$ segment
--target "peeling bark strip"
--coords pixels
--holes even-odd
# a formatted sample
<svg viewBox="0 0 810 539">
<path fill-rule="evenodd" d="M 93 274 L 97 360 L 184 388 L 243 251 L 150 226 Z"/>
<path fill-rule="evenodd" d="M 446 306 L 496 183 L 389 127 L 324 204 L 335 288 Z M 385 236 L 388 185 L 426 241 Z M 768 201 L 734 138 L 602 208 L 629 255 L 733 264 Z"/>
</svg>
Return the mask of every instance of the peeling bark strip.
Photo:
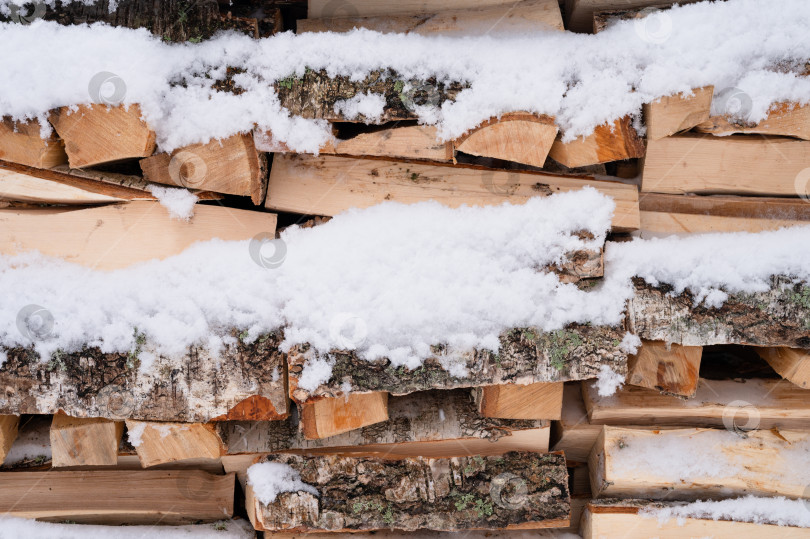
<svg viewBox="0 0 810 539">
<path fill-rule="evenodd" d="M 351 351 L 336 351 L 323 355 L 306 345 L 293 347 L 288 354 L 291 397 L 300 403 L 319 398 L 341 396 L 347 384 L 352 392 L 386 391 L 396 396 L 429 389 L 444 389 L 513 383 L 522 384 L 579 380 L 596 377 L 602 364 L 623 375 L 627 372 L 627 355 L 618 348 L 625 331 L 621 328 L 598 326 L 572 326 L 567 329 L 546 333 L 533 329 L 515 329 L 503 334 L 500 339 L 500 352 L 496 354 L 488 350 L 454 353 L 442 347 L 434 347 L 434 356 L 427 359 L 419 369 L 411 370 L 401 367 L 394 368 L 387 359 L 370 362 L 359 358 Z M 298 387 L 298 379 L 307 361 L 323 359 L 332 364 L 332 374 L 329 380 L 311 392 Z M 442 364 L 464 367 L 468 376 L 463 378 L 450 374 Z"/>
<path fill-rule="evenodd" d="M 693 295 L 687 291 L 677 296 L 667 295 L 673 289 L 666 285 L 656 288 L 639 279 L 634 280 L 636 290 L 628 305 L 629 330 L 643 339 L 662 341 L 690 346 L 701 346 L 719 344 L 742 344 L 760 346 L 785 346 L 810 349 L 810 286 L 806 283 L 796 283 L 789 276 L 772 277 L 771 289 L 766 292 L 747 294 L 731 294 L 723 306 L 718 309 L 696 304 Z"/>
<path fill-rule="evenodd" d="M 273 405 L 266 408 L 262 417 L 250 418 L 267 420 L 284 418 L 289 413 L 284 380 L 284 355 L 278 351 L 281 336 L 270 336 L 263 341 L 226 347 L 222 354 L 213 357 L 203 348 L 191 347 L 186 356 L 177 358 L 157 357 L 147 372 L 139 372 L 141 345 L 129 353 L 115 353 L 105 354 L 94 348 L 71 354 L 59 354 L 43 362 L 33 350 L 19 348 L 5 349 L 9 359 L 0 367 L 0 414 L 51 414 L 61 410 L 72 417 L 97 417 L 109 419 L 137 419 L 165 421 L 205 422 L 217 416 L 226 415 L 243 401 L 257 395 L 264 397 Z"/>
<path fill-rule="evenodd" d="M 397 461 L 340 457 L 304 457 L 292 455 L 267 456 L 266 462 L 285 463 L 300 473 L 302 480 L 319 490 L 319 497 L 303 491 L 282 493 L 269 505 L 262 504 L 248 492 L 249 513 L 257 530 L 291 530 L 360 531 L 382 529 L 418 530 L 423 529 L 446 531 L 478 529 L 562 527 L 568 525 L 570 506 L 567 471 L 563 454 L 512 452 L 499 457 L 465 457 L 445 459 L 414 458 Z"/>
</svg>

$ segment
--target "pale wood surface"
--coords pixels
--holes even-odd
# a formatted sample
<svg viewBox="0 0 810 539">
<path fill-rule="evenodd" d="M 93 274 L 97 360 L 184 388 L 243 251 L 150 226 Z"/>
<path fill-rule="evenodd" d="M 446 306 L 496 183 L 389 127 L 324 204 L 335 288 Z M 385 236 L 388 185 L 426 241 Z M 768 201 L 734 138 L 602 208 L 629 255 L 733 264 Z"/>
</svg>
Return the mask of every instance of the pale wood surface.
<svg viewBox="0 0 810 539">
<path fill-rule="evenodd" d="M 617 120 L 612 123 L 597 126 L 592 134 L 585 137 L 581 137 L 569 142 L 563 142 L 560 136 L 554 141 L 548 156 L 568 168 L 574 168 L 640 157 L 644 157 L 644 142 L 633 127 L 629 116 Z"/>
<path fill-rule="evenodd" d="M 618 9 L 627 9 L 640 8 L 654 6 L 669 6 L 673 4 L 672 0 L 565 0 L 564 5 L 566 28 L 572 31 L 590 33 L 593 31 L 593 18 L 595 12 Z M 678 3 L 684 4 L 695 2 L 700 0 L 683 0 Z"/>
<path fill-rule="evenodd" d="M 559 420 L 561 416 L 564 382 L 541 383 L 527 385 L 507 384 L 480 387 L 475 389 L 476 397 L 481 415 L 488 417 L 515 419 L 536 419 Z"/>
<path fill-rule="evenodd" d="M 158 422 L 127 420 L 126 424 L 131 440 L 134 432 L 141 443 L 134 446 L 142 466 L 146 468 L 161 464 L 191 459 L 218 459 L 225 450 L 214 426 L 198 423 Z"/>
<path fill-rule="evenodd" d="M 552 423 L 552 438 L 551 451 L 563 451 L 568 461 L 583 462 L 587 461 L 589 454 L 601 431 L 601 425 L 590 424 L 582 396 L 581 383 L 566 383 L 563 392 L 563 402 L 560 421 Z M 593 385 L 593 382 L 587 381 L 583 384 Z"/>
<path fill-rule="evenodd" d="M 8 454 L 10 449 L 17 437 L 20 417 L 16 415 L 0 415 L 0 464 L 2 464 Z"/>
<path fill-rule="evenodd" d="M 420 159 L 434 161 L 452 161 L 452 143 L 438 141 L 436 128 L 432 126 L 416 126 L 395 127 L 359 134 L 349 139 L 337 140 L 335 144 L 329 144 L 319 151 L 323 154 L 338 154 L 350 156 L 374 156 L 410 159 Z"/>
<path fill-rule="evenodd" d="M 375 159 L 356 159 L 332 156 L 283 155 L 275 155 L 270 175 L 266 208 L 315 215 L 334 215 L 352 207 L 364 208 L 389 200 L 410 204 L 426 200 L 436 200 L 448 206 L 501 204 L 505 202 L 518 203 L 532 197 L 579 189 L 589 185 L 614 198 L 616 206 L 613 223 L 614 230 L 635 230 L 639 226 L 637 190 L 635 186 L 584 178 L 574 178 L 550 174 L 494 170 L 468 166 L 446 166 Z"/>
<path fill-rule="evenodd" d="M 111 524 L 180 524 L 217 521 L 228 518 L 233 514 L 234 474 L 216 476 L 195 470 L 171 471 L 47 471 L 0 473 L 0 510 L 8 517 L 35 518 L 39 520 L 62 521 L 69 520 L 80 523 Z"/>
<path fill-rule="evenodd" d="M 558 131 L 553 118 L 525 113 L 515 113 L 489 120 L 453 142 L 456 151 L 472 155 L 506 160 L 543 168 Z"/>
<path fill-rule="evenodd" d="M 628 384 L 654 389 L 667 393 L 684 396 L 692 396 L 697 388 L 699 368 L 702 355 L 702 347 L 683 346 L 675 344 L 668 345 L 658 341 L 643 341 L 642 345 L 637 354 L 628 358 L 628 374 L 626 379 Z"/>
<path fill-rule="evenodd" d="M 179 253 L 196 242 L 219 238 L 225 240 L 245 240 L 261 233 L 274 234 L 277 217 L 273 214 L 213 206 L 196 205 L 194 217 L 188 222 L 172 219 L 166 209 L 157 202 L 144 201 L 83 209 L 0 209 L 0 253 L 12 254 L 35 249 L 44 254 L 102 270 L 112 270 L 126 267 L 139 262 L 155 259 L 162 259 Z"/>
<path fill-rule="evenodd" d="M 57 182 L 4 169 L 0 169 L 0 199 L 36 203 L 77 205 L 88 204 L 102 204 L 127 201 L 127 199 L 68 184 Z M 145 195 L 143 199 L 152 199 L 151 195 Z M 103 183 L 99 187 L 103 188 Z"/>
<path fill-rule="evenodd" d="M 66 106 L 51 113 L 50 120 L 59 136 L 64 141 L 70 167 L 80 168 L 132 158 L 140 158 L 150 156 L 155 150 L 156 135 L 141 118 L 141 111 L 138 105 L 110 107 L 102 105 L 79 105 L 77 111 L 71 112 Z"/>
<path fill-rule="evenodd" d="M 389 420 L 388 419 L 388 393 L 382 392 L 351 394 L 338 397 L 321 399 L 300 405 L 301 417 L 301 428 L 306 439 L 318 439 L 332 436 Z"/>
<path fill-rule="evenodd" d="M 715 137 L 711 135 L 685 134 L 648 142 L 642 180 L 642 191 L 660 193 L 747 194 L 794 197 L 807 194 L 810 186 L 801 184 L 800 174 L 810 166 L 810 141 L 776 137 L 754 137 L 739 135 L 724 137 Z"/>
<path fill-rule="evenodd" d="M 350 3 L 335 3 L 331 0 L 310 0 L 308 4 L 308 18 L 339 18 L 348 17 L 387 16 L 401 14 L 417 14 L 432 13 L 443 10 L 460 9 L 470 8 L 470 0 L 405 0 L 396 3 L 392 3 L 386 0 L 354 0 Z M 477 0 L 476 6 L 481 7 L 511 5 L 515 0 Z"/>
<path fill-rule="evenodd" d="M 693 90 L 693 95 L 689 96 L 682 93 L 662 98 L 656 102 L 645 104 L 643 110 L 647 129 L 646 136 L 648 140 L 656 140 L 694 127 L 709 119 L 714 86 L 707 86 Z"/>
<path fill-rule="evenodd" d="M 41 138 L 41 127 L 38 120 L 31 120 L 27 122 L 14 122 L 8 119 L 0 119 L 0 160 L 23 164 L 34 167 L 47 168 L 67 163 L 67 155 L 64 148 L 64 144 L 52 131 L 50 136 L 45 139 Z"/>
<path fill-rule="evenodd" d="M 158 183 L 243 196 L 250 196 L 253 203 L 258 205 L 263 202 L 266 191 L 267 163 L 265 156 L 256 150 L 252 135 L 237 134 L 222 140 L 214 140 L 206 144 L 195 144 L 177 149 L 170 154 L 160 153 L 141 160 L 140 165 L 146 180 Z"/>
<path fill-rule="evenodd" d="M 810 388 L 810 350 L 798 349 L 783 347 L 769 347 L 767 348 L 756 348 L 757 353 L 770 364 L 773 369 L 785 379 L 802 388 Z"/>
<path fill-rule="evenodd" d="M 88 466 L 113 466 L 117 464 L 118 458 L 118 449 L 123 433 L 123 422 L 99 418 L 75 418 L 57 412 L 53 417 L 50 434 L 53 467 Z"/>
<path fill-rule="evenodd" d="M 716 135 L 725 135 L 737 133 L 789 136 L 806 140 L 810 140 L 810 106 L 806 105 L 802 106 L 790 103 L 776 103 L 765 120 L 752 125 L 729 122 L 727 118 L 720 116 L 713 116 L 696 126 L 696 131 Z"/>
</svg>

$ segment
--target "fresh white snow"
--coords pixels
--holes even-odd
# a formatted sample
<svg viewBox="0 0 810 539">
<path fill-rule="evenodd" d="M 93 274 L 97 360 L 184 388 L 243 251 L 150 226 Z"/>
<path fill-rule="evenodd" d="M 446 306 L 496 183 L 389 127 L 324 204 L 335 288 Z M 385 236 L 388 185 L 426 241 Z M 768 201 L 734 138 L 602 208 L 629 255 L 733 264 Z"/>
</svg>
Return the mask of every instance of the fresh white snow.
<svg viewBox="0 0 810 539">
<path fill-rule="evenodd" d="M 715 501 L 698 501 L 681 505 L 672 505 L 660 508 L 650 508 L 644 509 L 638 514 L 648 517 L 657 519 L 662 523 L 674 518 L 680 521 L 686 518 L 725 520 L 763 524 L 771 524 L 783 526 L 810 527 L 810 501 L 788 499 L 784 497 L 758 497 L 750 495 L 744 497 Z"/>
<path fill-rule="evenodd" d="M 623 386 L 625 380 L 624 376 L 614 371 L 607 365 L 601 365 L 596 381 L 593 385 L 597 390 L 600 396 L 607 397 L 614 395 L 619 388 Z"/>
<path fill-rule="evenodd" d="M 149 190 L 168 211 L 171 217 L 180 220 L 188 221 L 194 215 L 194 207 L 198 200 L 198 196 L 186 189 L 178 188 L 164 187 L 156 185 L 150 185 Z"/>
<path fill-rule="evenodd" d="M 263 504 L 269 504 L 275 501 L 279 493 L 304 491 L 319 497 L 319 491 L 313 486 L 303 482 L 299 473 L 287 464 L 272 462 L 264 462 L 250 466 L 247 471 L 247 481 L 252 487 L 256 498 Z"/>
</svg>

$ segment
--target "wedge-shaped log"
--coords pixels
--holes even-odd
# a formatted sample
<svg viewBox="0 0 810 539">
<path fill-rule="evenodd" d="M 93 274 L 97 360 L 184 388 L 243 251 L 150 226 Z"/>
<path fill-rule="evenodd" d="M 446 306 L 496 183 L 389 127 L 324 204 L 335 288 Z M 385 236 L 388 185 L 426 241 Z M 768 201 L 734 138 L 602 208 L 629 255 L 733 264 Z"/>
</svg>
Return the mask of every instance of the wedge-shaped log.
<svg viewBox="0 0 810 539">
<path fill-rule="evenodd" d="M 67 155 L 64 148 L 64 144 L 53 132 L 46 138 L 41 138 L 41 126 L 38 120 L 23 122 L 15 122 L 8 119 L 0 119 L 0 160 L 46 169 L 67 163 Z"/>
<path fill-rule="evenodd" d="M 659 391 L 625 385 L 610 397 L 601 397 L 591 383 L 583 383 L 583 394 L 590 424 L 605 425 L 623 426 L 627 425 L 656 427 L 669 426 L 718 427 L 758 429 L 810 429 L 810 403 L 807 391 L 777 379 L 717 380 L 700 379 L 695 396 L 687 400 L 675 396 L 663 395 Z"/>
<path fill-rule="evenodd" d="M 250 197 L 254 204 L 262 204 L 266 193 L 266 181 L 268 168 L 266 155 L 256 150 L 252 135 L 238 134 L 222 140 L 215 140 L 205 144 L 196 144 L 177 149 L 170 154 L 160 153 L 139 161 L 145 178 L 153 182 L 189 188 Z"/>
<path fill-rule="evenodd" d="M 375 156 L 408 159 L 418 159 L 441 162 L 448 162 L 452 160 L 453 154 L 451 142 L 439 142 L 436 128 L 431 126 L 412 125 L 412 126 L 393 127 L 359 134 L 349 139 L 338 140 L 333 144 L 329 144 L 319 151 L 323 154 L 337 154 L 349 156 Z"/>
<path fill-rule="evenodd" d="M 2 464 L 8 454 L 10 449 L 17 437 L 20 417 L 16 415 L 0 415 L 0 464 Z"/>
<path fill-rule="evenodd" d="M 270 209 L 320 215 L 334 215 L 352 207 L 367 207 L 389 200 L 405 203 L 413 203 L 432 199 L 449 206 L 501 204 L 506 201 L 518 203 L 534 196 L 542 196 L 578 189 L 588 185 L 614 198 L 617 206 L 614 214 L 613 229 L 626 231 L 638 229 L 638 194 L 634 186 L 583 178 L 575 178 L 543 173 L 494 170 L 471 166 L 448 166 L 372 159 L 354 159 L 330 156 L 276 155 L 271 169 L 266 207 Z"/>
<path fill-rule="evenodd" d="M 133 158 L 142 158 L 152 155 L 155 149 L 156 135 L 141 118 L 141 111 L 139 105 L 109 107 L 102 105 L 79 105 L 77 111 L 72 112 L 66 107 L 59 109 L 51 114 L 50 120 L 59 136 L 64 141 L 70 167 L 81 168 Z"/>
<path fill-rule="evenodd" d="M 642 237 L 652 237 L 664 235 L 715 232 L 758 232 L 790 226 L 810 224 L 810 204 L 801 199 L 761 197 L 745 197 L 721 195 L 709 196 L 688 196 L 648 193 L 639 198 Z"/>
<path fill-rule="evenodd" d="M 470 529 L 562 527 L 568 525 L 570 506 L 567 472 L 562 454 L 519 453 L 514 452 L 498 457 L 461 457 L 446 459 L 425 459 L 384 460 L 341 457 L 304 457 L 292 455 L 269 456 L 249 470 L 246 506 L 256 529 L 270 531 L 324 531 L 341 532 L 383 529 L 456 531 Z M 266 498 L 260 476 L 263 463 L 274 463 L 288 466 L 300 474 L 302 481 L 318 491 L 317 496 L 308 491 L 282 492 L 272 501 Z"/>
<path fill-rule="evenodd" d="M 564 383 L 563 402 L 560 421 L 552 422 L 551 445 L 552 451 L 564 451 L 567 461 L 586 462 L 596 441 L 600 434 L 602 429 L 601 425 L 591 424 L 589 421 L 583 399 L 580 383 Z M 587 381 L 583 384 L 594 385 Z"/>
<path fill-rule="evenodd" d="M 561 416 L 564 382 L 540 383 L 526 385 L 506 384 L 479 387 L 474 390 L 474 396 L 482 416 L 513 419 L 536 419 L 559 420 Z"/>
<path fill-rule="evenodd" d="M 795 197 L 807 195 L 810 188 L 810 178 L 803 175 L 810 164 L 810 141 L 776 137 L 751 137 L 740 135 L 724 137 L 696 134 L 684 134 L 648 142 L 641 187 L 643 192 L 669 193 L 728 194 L 746 194 Z"/>
<path fill-rule="evenodd" d="M 318 439 L 328 437 L 389 420 L 388 419 L 388 394 L 384 392 L 352 394 L 334 398 L 324 398 L 300 405 L 301 425 L 305 438 L 310 439 Z"/>
<path fill-rule="evenodd" d="M 680 93 L 673 96 L 668 96 L 643 106 L 643 112 L 647 129 L 646 136 L 648 140 L 657 140 L 694 127 L 709 120 L 714 86 L 707 86 L 700 88 L 694 89 L 691 96 Z"/>
<path fill-rule="evenodd" d="M 744 432 L 745 436 L 741 436 L 742 430 L 700 429 L 644 430 L 605 426 L 589 457 L 592 491 L 595 497 L 605 497 L 665 499 L 705 499 L 709 497 L 728 497 L 750 494 L 767 496 L 806 497 L 810 474 L 796 464 L 805 460 L 810 443 L 810 432 L 785 430 L 777 431 L 761 430 Z M 705 459 L 711 459 L 712 465 L 707 467 Z"/>
<path fill-rule="evenodd" d="M 637 354 L 629 357 L 627 383 L 634 385 L 652 389 L 656 389 L 665 393 L 689 397 L 693 395 L 697 389 L 699 368 L 702 355 L 702 347 L 681 346 L 676 344 L 667 345 L 667 343 L 655 341 L 644 341 Z"/>
<path fill-rule="evenodd" d="M 755 134 L 788 136 L 810 141 L 810 105 L 798 105 L 794 103 L 778 103 L 773 106 L 765 120 L 755 124 L 737 123 L 722 116 L 713 116 L 696 126 L 696 131 L 721 136 L 738 133 L 745 134 Z"/>
<path fill-rule="evenodd" d="M 621 374 L 626 374 L 626 355 L 619 346 L 624 332 L 620 329 L 601 326 L 573 326 L 567 329 L 548 333 L 530 329 L 515 329 L 501 335 L 498 354 L 485 350 L 462 352 L 447 351 L 444 347 L 435 347 L 435 355 L 427 359 L 420 368 L 413 370 L 393 367 L 388 359 L 368 361 L 359 358 L 351 351 L 335 351 L 323 356 L 307 345 L 293 347 L 288 354 L 290 394 L 295 401 L 301 403 L 325 397 L 336 397 L 344 394 L 346 389 L 359 393 L 383 391 L 399 395 L 430 389 L 445 389 L 509 383 L 526 384 L 540 382 L 554 382 L 595 378 L 603 365 Z M 307 363 L 322 358 L 332 364 L 331 377 L 312 391 L 299 387 L 298 380 Z M 463 378 L 453 375 L 442 367 L 443 357 L 453 357 L 469 374 Z"/>
<path fill-rule="evenodd" d="M 538 116 L 527 113 L 512 113 L 486 122 L 454 141 L 455 151 L 472 155 L 500 159 L 539 167 L 543 167 L 557 135 L 558 130 L 552 117 Z"/>
<path fill-rule="evenodd" d="M 171 218 L 166 209 L 154 200 L 84 209 L 47 208 L 27 209 L 0 209 L 0 254 L 14 254 L 31 250 L 102 270 L 113 270 L 156 258 L 162 259 L 179 253 L 197 241 L 205 241 L 215 238 L 226 240 L 245 240 L 262 233 L 274 234 L 276 223 L 276 215 L 214 206 L 196 205 L 194 218 L 187 222 Z"/>
<path fill-rule="evenodd" d="M 149 350 L 148 342 L 139 350 L 129 353 L 104 353 L 96 348 L 88 348 L 76 353 L 62 353 L 57 361 L 42 361 L 33 350 L 20 348 L 4 349 L 8 357 L 0 368 L 0 384 L 8 389 L 0 407 L 0 413 L 17 414 L 51 414 L 61 410 L 72 417 L 99 417 L 109 419 L 140 419 L 158 421 L 206 422 L 219 416 L 227 416 L 228 412 L 245 400 L 258 395 L 273 405 L 267 407 L 263 417 L 253 418 L 268 420 L 284 418 L 288 413 L 288 402 L 284 380 L 277 373 L 283 372 L 285 358 L 278 348 L 281 336 L 269 335 L 266 339 L 249 344 L 240 342 L 225 347 L 220 354 L 213 356 L 204 348 L 190 347 L 187 355 L 180 357 L 168 357 L 157 354 L 151 369 L 138 369 L 137 354 Z"/>
<path fill-rule="evenodd" d="M 224 449 L 222 442 L 213 425 L 198 423 L 181 423 L 126 420 L 129 442 L 134 446 L 141 464 L 145 468 L 161 464 L 192 459 L 219 459 Z"/>
<path fill-rule="evenodd" d="M 633 537 L 655 537 L 661 539 L 681 539 L 685 537 L 732 537 L 736 539 L 759 539 L 763 537 L 779 537 L 785 539 L 810 539 L 810 529 L 779 525 L 775 522 L 771 523 L 758 523 L 702 518 L 679 517 L 662 518 L 654 512 L 659 509 L 666 509 L 674 504 L 660 504 L 652 502 L 610 502 L 602 503 L 595 501 L 587 506 L 583 515 L 581 536 L 585 539 L 597 539 L 605 537 L 620 537 L 632 533 Z"/>
<path fill-rule="evenodd" d="M 123 433 L 123 423 L 100 418 L 74 418 L 61 413 L 56 413 L 53 417 L 50 434 L 53 467 L 88 466 L 113 466 L 117 464 L 119 446 Z"/>
<path fill-rule="evenodd" d="M 631 117 L 623 117 L 609 124 L 604 124 L 597 126 L 592 134 L 585 137 L 581 137 L 569 142 L 563 142 L 559 136 L 553 144 L 548 156 L 568 168 L 584 167 L 597 164 L 642 157 L 644 156 L 644 142 L 632 125 Z"/>
<path fill-rule="evenodd" d="M 471 7 L 469 0 L 406 0 L 395 4 L 382 0 L 356 0 L 349 4 L 336 4 L 329 0 L 309 0 L 308 5 L 308 18 L 334 18 L 353 17 L 386 16 L 401 14 L 416 14 L 433 13 L 444 10 L 461 10 Z M 507 0 L 480 0 L 476 2 L 476 6 L 483 7 L 510 5 L 514 3 Z"/>
<path fill-rule="evenodd" d="M 218 521 L 233 515 L 234 474 L 216 476 L 205 472 L 192 470 L 154 471 L 106 471 L 57 471 L 0 473 L 0 508 L 7 517 L 35 518 L 39 520 L 61 521 L 68 520 L 80 523 L 109 524 L 179 524 Z"/>
<path fill-rule="evenodd" d="M 774 347 L 772 348 L 760 348 L 756 349 L 757 353 L 770 364 L 773 369 L 785 379 L 802 388 L 810 388 L 810 350 L 784 347 Z"/>
<path fill-rule="evenodd" d="M 718 308 L 697 304 L 693 295 L 687 291 L 679 295 L 669 295 L 671 288 L 666 285 L 656 288 L 639 279 L 634 279 L 635 291 L 628 304 L 628 330 L 646 340 L 662 341 L 689 346 L 704 346 L 716 344 L 745 344 L 759 346 L 784 346 L 798 348 L 808 347 L 810 320 L 810 309 L 805 298 L 810 297 L 810 287 L 805 283 L 796 283 L 790 277 L 778 276 L 772 278 L 770 291 L 747 294 L 730 294 L 722 307 Z"/>
</svg>

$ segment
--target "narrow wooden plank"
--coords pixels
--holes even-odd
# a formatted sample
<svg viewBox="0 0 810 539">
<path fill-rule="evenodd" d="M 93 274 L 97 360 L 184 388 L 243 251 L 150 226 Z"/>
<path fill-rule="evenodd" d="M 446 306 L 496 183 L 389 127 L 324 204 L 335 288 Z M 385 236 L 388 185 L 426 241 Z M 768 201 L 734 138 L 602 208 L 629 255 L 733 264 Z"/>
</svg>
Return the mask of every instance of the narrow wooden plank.
<svg viewBox="0 0 810 539">
<path fill-rule="evenodd" d="M 643 111 L 647 130 L 646 134 L 647 140 L 657 140 L 694 127 L 709 120 L 714 86 L 706 86 L 692 90 L 694 95 L 688 96 L 682 93 L 671 96 L 664 97 L 652 103 L 644 104 Z"/>
<path fill-rule="evenodd" d="M 98 191 L 88 189 L 7 170 L 0 168 L 0 199 L 43 204 L 59 204 L 76 205 L 105 204 L 128 201 L 126 199 L 98 192 L 102 190 L 104 185 L 100 183 Z M 143 197 L 144 201 L 153 198 L 148 195 Z"/>
<path fill-rule="evenodd" d="M 344 457 L 304 457 L 292 455 L 268 456 L 248 472 L 249 482 L 246 503 L 256 529 L 267 531 L 320 531 L 343 532 L 382 529 L 457 531 L 469 529 L 530 528 L 568 526 L 570 506 L 567 472 L 562 454 L 507 453 L 499 457 L 474 457 L 470 458 L 382 460 Z M 318 497 L 305 490 L 279 493 L 274 501 L 260 499 L 263 493 L 260 471 L 264 462 L 285 465 L 301 475 L 301 480 L 319 492 Z"/>
<path fill-rule="evenodd" d="M 406 159 L 417 159 L 441 162 L 450 162 L 453 157 L 452 146 L 451 142 L 439 142 L 437 138 L 437 131 L 435 127 L 415 125 L 411 126 L 395 127 L 360 134 L 348 139 L 339 140 L 334 144 L 329 144 L 319 151 L 323 154 L 336 154 L 350 156 L 375 156 Z"/>
<path fill-rule="evenodd" d="M 256 539 L 256 533 L 248 521 L 238 517 L 231 519 L 223 519 L 213 523 L 179 525 L 175 526 L 165 525 L 132 525 L 124 526 L 80 524 L 69 521 L 62 523 L 19 519 L 7 524 L 9 536 L 39 538 L 44 537 L 66 539 L 104 537 L 113 537 L 117 539 L 143 539 L 147 537 L 159 537 L 163 539 L 186 539 L 190 537 L 198 539 Z"/>
<path fill-rule="evenodd" d="M 50 434 L 53 467 L 88 466 L 113 466 L 117 464 L 118 458 L 118 450 L 123 433 L 123 422 L 116 421 L 100 418 L 76 418 L 57 412 L 53 417 Z"/>
<path fill-rule="evenodd" d="M 688 397 L 693 396 L 697 388 L 699 368 L 702 355 L 702 347 L 683 346 L 656 341 L 644 341 L 638 353 L 628 358 L 628 368 L 627 383 L 634 385 L 652 389 L 656 389 L 665 393 Z"/>
<path fill-rule="evenodd" d="M 308 18 L 333 18 L 379 16 L 388 16 L 402 14 L 415 14 L 434 13 L 438 11 L 456 9 L 463 9 L 471 7 L 469 0 L 406 0 L 393 4 L 387 1 L 379 0 L 354 0 L 350 3 L 336 3 L 331 0 L 309 0 L 308 5 Z M 511 5 L 515 0 L 479 0 L 474 3 L 478 7 Z"/>
<path fill-rule="evenodd" d="M 291 155 L 275 155 L 270 175 L 266 208 L 313 215 L 334 215 L 352 207 L 367 207 L 389 200 L 410 204 L 426 200 L 436 200 L 448 206 L 501 204 L 506 201 L 518 203 L 532 197 L 573 190 L 589 185 L 614 198 L 616 205 L 613 224 L 613 230 L 634 230 L 638 228 L 638 194 L 635 186 L 584 178 L 574 178 L 550 174 L 493 170 L 471 166 L 448 166 L 376 159 L 353 159 L 344 157 Z"/>
<path fill-rule="evenodd" d="M 568 461 L 581 462 L 586 462 L 597 439 L 603 427 L 590 423 L 583 400 L 581 383 L 565 383 L 563 393 L 563 402 L 560 421 L 552 422 L 551 451 L 563 451 Z M 593 382 L 583 382 L 592 386 Z"/>
<path fill-rule="evenodd" d="M 474 390 L 475 398 L 482 416 L 487 417 L 514 419 L 536 419 L 559 420 L 561 416 L 564 382 L 541 383 L 527 385 L 507 384 L 480 387 Z"/>
<path fill-rule="evenodd" d="M 151 155 L 155 149 L 156 135 L 141 118 L 141 111 L 139 105 L 109 107 L 102 105 L 79 105 L 77 111 L 73 112 L 67 107 L 59 109 L 51 114 L 50 120 L 59 136 L 64 140 L 70 166 L 76 168 L 80 168 L 132 158 L 143 158 Z"/>
<path fill-rule="evenodd" d="M 477 156 L 487 157 L 520 163 L 542 168 L 551 149 L 558 131 L 553 119 L 547 116 L 539 116 L 527 113 L 513 113 L 497 118 L 492 118 L 454 141 L 454 151 Z"/>
<path fill-rule="evenodd" d="M 684 134 L 648 142 L 641 187 L 643 192 L 683 194 L 688 193 L 713 194 L 750 194 L 772 196 L 806 196 L 810 185 L 802 185 L 800 174 L 810 166 L 810 142 L 778 137 L 751 137 L 740 135 L 724 137 L 696 134 Z"/>
<path fill-rule="evenodd" d="M 713 116 L 696 126 L 696 132 L 712 134 L 718 136 L 724 136 L 737 133 L 744 134 L 755 134 L 788 136 L 810 141 L 810 106 L 784 102 L 775 104 L 769 112 L 767 118 L 755 124 L 743 124 L 732 121 L 722 116 Z"/>
<path fill-rule="evenodd" d="M 14 254 L 35 249 L 44 254 L 102 270 L 114 270 L 147 260 L 162 259 L 180 253 L 195 242 L 219 238 L 225 240 L 245 240 L 262 233 L 274 234 L 277 217 L 273 214 L 213 206 L 197 205 L 193 219 L 187 222 L 171 218 L 166 209 L 153 200 L 82 209 L 57 208 L 29 209 L 0 209 L 0 254 Z"/>
<path fill-rule="evenodd" d="M 191 470 L 185 471 L 170 471 L 80 471 L 20 472 L 0 474 L 0 510 L 8 517 L 35 518 L 39 520 L 60 521 L 70 520 L 79 523 L 110 524 L 180 524 L 218 521 L 233 516 L 234 474 L 216 476 L 200 471 Z"/>
<path fill-rule="evenodd" d="M 19 421 L 20 419 L 18 415 L 0 415 L 0 464 L 2 464 L 9 452 L 18 435 Z"/>
<path fill-rule="evenodd" d="M 146 468 L 161 464 L 192 459 L 218 459 L 225 450 L 222 441 L 219 437 L 214 426 L 200 423 L 187 423 L 140 421 L 127 419 L 126 423 L 129 441 L 134 446 L 142 467 Z"/>
<path fill-rule="evenodd" d="M 768 347 L 766 348 L 756 348 L 757 353 L 770 364 L 772 368 L 785 379 L 802 388 L 810 388 L 810 351 L 802 349 L 783 347 Z"/>
<path fill-rule="evenodd" d="M 332 436 L 389 420 L 388 419 L 388 393 L 382 392 L 373 393 L 353 394 L 332 398 L 319 399 L 310 403 L 305 403 L 300 406 L 301 414 L 301 428 L 306 439 L 318 439 Z"/>
<path fill-rule="evenodd" d="M 0 160 L 23 164 L 34 167 L 47 168 L 67 163 L 67 155 L 64 148 L 64 143 L 52 132 L 50 136 L 45 139 L 41 138 L 41 126 L 38 120 L 32 120 L 25 122 L 14 122 L 7 118 L 0 118 Z"/>
<path fill-rule="evenodd" d="M 642 157 L 644 156 L 644 142 L 632 125 L 631 117 L 627 116 L 611 123 L 597 126 L 592 134 L 585 137 L 581 137 L 569 142 L 563 142 L 559 136 L 554 142 L 549 152 L 549 157 L 569 168 L 583 167 L 597 164 Z"/>
</svg>

